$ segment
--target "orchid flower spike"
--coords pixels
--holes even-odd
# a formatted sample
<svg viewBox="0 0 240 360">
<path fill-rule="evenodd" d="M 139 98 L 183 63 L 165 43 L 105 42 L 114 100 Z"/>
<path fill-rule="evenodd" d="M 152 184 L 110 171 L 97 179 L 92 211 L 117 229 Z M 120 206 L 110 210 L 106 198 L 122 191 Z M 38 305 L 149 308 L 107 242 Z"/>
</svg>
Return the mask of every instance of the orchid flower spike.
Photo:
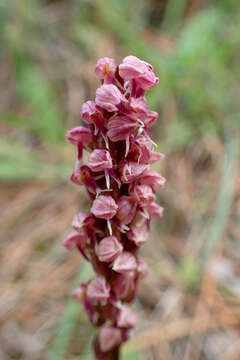
<svg viewBox="0 0 240 360">
<path fill-rule="evenodd" d="M 95 66 L 95 72 L 101 86 L 96 90 L 95 100 L 86 101 L 82 106 L 82 120 L 86 126 L 78 126 L 68 131 L 66 136 L 69 142 L 77 148 L 77 156 L 75 168 L 70 179 L 78 186 L 84 186 L 89 196 L 89 212 L 79 212 L 74 218 L 72 224 L 73 230 L 63 243 L 66 249 L 79 251 L 92 266 L 96 274 L 95 278 L 86 283 L 78 284 L 73 294 L 74 298 L 82 303 L 90 320 L 99 330 L 94 341 L 95 358 L 99 360 L 118 359 L 121 344 L 128 339 L 136 323 L 136 315 L 130 306 L 136 295 L 137 284 L 148 272 L 146 263 L 138 256 L 139 249 L 147 240 L 149 234 L 151 219 L 162 219 L 163 208 L 155 202 L 155 191 L 164 187 L 165 179 L 155 171 L 150 169 L 151 164 L 164 158 L 163 154 L 154 151 L 154 144 L 148 131 L 157 121 L 158 113 L 149 109 L 146 101 L 145 92 L 157 85 L 159 80 L 150 64 L 131 55 L 124 58 L 119 67 L 113 58 L 106 57 L 99 59 Z M 83 156 L 83 151 L 89 152 L 88 157 Z"/>
</svg>

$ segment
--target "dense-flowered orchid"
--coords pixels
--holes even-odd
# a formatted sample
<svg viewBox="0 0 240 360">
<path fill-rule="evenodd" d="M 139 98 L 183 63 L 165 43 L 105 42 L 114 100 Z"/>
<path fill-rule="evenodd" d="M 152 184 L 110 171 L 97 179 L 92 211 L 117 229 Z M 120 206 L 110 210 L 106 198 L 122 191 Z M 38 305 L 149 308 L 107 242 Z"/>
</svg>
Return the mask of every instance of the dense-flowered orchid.
<svg viewBox="0 0 240 360">
<path fill-rule="evenodd" d="M 156 161 L 163 159 L 164 155 L 154 150 L 154 144 L 149 134 L 149 129 L 156 122 L 158 114 L 148 108 L 145 93 L 157 84 L 158 80 L 151 65 L 131 55 L 124 58 L 118 67 L 114 59 L 106 57 L 99 59 L 95 66 L 95 72 L 102 85 L 97 89 L 95 100 L 86 101 L 82 106 L 82 116 L 85 126 L 78 126 L 67 132 L 67 140 L 77 148 L 77 161 L 70 179 L 77 185 L 84 185 L 90 198 L 90 212 L 79 212 L 74 218 L 72 224 L 74 230 L 62 243 L 69 250 L 76 248 L 92 265 L 97 277 L 88 282 L 78 285 L 73 294 L 75 299 L 82 302 L 91 322 L 101 328 L 94 341 L 95 356 L 97 360 L 119 359 L 119 349 L 121 344 L 127 340 L 136 324 L 136 316 L 130 306 L 136 295 L 138 281 L 148 273 L 147 265 L 138 255 L 140 246 L 146 241 L 150 230 L 150 223 L 152 218 L 162 218 L 163 208 L 155 202 L 155 191 L 162 188 L 166 180 L 155 171 L 150 169 L 150 165 Z M 89 155 L 85 165 L 83 161 L 83 150 L 89 151 Z"/>
</svg>

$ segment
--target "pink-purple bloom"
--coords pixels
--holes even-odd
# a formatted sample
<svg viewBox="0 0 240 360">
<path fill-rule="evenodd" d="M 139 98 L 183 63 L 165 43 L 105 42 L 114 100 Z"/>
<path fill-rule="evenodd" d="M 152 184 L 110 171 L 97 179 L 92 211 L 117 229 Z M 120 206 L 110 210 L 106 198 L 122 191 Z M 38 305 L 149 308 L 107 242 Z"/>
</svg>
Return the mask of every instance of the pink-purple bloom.
<svg viewBox="0 0 240 360">
<path fill-rule="evenodd" d="M 100 82 L 100 86 L 97 90 L 95 100 L 86 101 L 82 106 L 82 116 L 85 126 L 78 126 L 67 132 L 67 140 L 77 148 L 76 164 L 70 179 L 77 185 L 85 187 L 89 197 L 89 212 L 79 212 L 74 218 L 72 224 L 74 230 L 62 243 L 68 250 L 77 249 L 91 264 L 97 276 L 91 280 L 78 285 L 73 294 L 74 298 L 82 303 L 92 323 L 100 328 L 94 342 L 95 357 L 99 360 L 118 359 L 120 345 L 127 340 L 136 324 L 136 315 L 130 306 L 136 295 L 137 283 L 148 273 L 147 264 L 138 256 L 140 246 L 146 242 L 149 234 L 151 219 L 163 217 L 163 208 L 155 202 L 155 191 L 164 187 L 165 179 L 155 171 L 150 169 L 151 164 L 164 158 L 164 155 L 154 150 L 154 144 L 148 131 L 156 122 L 158 113 L 149 109 L 144 92 L 151 89 L 159 82 L 152 65 L 131 55 L 124 58 L 118 67 L 114 59 L 106 57 L 99 59 L 95 66 L 95 72 Z M 84 164 L 83 151 L 90 152 Z"/>
</svg>

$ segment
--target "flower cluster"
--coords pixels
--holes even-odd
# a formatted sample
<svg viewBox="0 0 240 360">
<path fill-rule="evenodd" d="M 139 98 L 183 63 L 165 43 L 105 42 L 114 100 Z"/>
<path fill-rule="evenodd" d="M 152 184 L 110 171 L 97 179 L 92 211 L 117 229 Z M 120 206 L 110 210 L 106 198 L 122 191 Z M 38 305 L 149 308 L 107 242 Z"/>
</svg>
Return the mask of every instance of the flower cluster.
<svg viewBox="0 0 240 360">
<path fill-rule="evenodd" d="M 150 165 L 156 161 L 163 159 L 164 155 L 154 150 L 154 144 L 149 135 L 149 128 L 155 124 L 158 114 L 148 109 L 145 97 L 145 91 L 154 87 L 158 82 L 151 65 L 133 56 L 127 56 L 118 67 L 114 60 L 106 57 L 99 60 L 95 67 L 95 72 L 102 85 L 97 89 L 95 101 L 88 101 L 82 105 L 82 118 L 86 125 L 74 128 L 67 133 L 67 138 L 77 149 L 77 160 L 71 179 L 76 185 L 84 185 L 89 195 L 91 202 L 91 208 L 89 212 L 80 212 L 74 217 L 72 225 L 74 230 L 63 242 L 68 249 L 77 248 L 86 259 L 90 261 L 97 275 L 93 280 L 79 285 L 74 292 L 75 298 L 81 300 L 93 324 L 99 326 L 100 330 L 94 342 L 95 355 L 97 359 L 117 359 L 119 346 L 122 342 L 126 341 L 136 322 L 136 317 L 129 305 L 135 298 L 137 281 L 147 273 L 147 267 L 143 260 L 138 256 L 140 246 L 146 241 L 150 228 L 150 221 L 154 218 L 162 218 L 163 208 L 155 203 L 155 191 L 164 185 L 165 179 L 156 172 L 150 169 Z M 83 164 L 83 150 L 87 150 L 89 154 L 87 163 Z"/>
</svg>

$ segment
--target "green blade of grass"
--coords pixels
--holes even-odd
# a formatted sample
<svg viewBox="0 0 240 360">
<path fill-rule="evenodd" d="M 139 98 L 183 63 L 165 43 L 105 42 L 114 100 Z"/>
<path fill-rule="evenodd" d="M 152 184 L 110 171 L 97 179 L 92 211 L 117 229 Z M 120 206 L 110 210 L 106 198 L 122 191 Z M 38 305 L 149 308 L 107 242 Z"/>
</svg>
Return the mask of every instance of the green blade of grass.
<svg viewBox="0 0 240 360">
<path fill-rule="evenodd" d="M 240 146 L 239 141 L 239 136 L 237 132 L 228 131 L 226 135 L 225 146 L 225 151 L 223 161 L 221 178 L 220 182 L 220 186 L 218 194 L 216 206 L 216 210 L 212 225 L 207 235 L 202 248 L 201 256 L 201 260 L 203 269 L 204 269 L 209 258 L 213 252 L 222 240 L 224 235 L 225 230 L 228 223 L 229 216 L 234 194 L 234 188 L 236 181 L 237 176 L 237 172 L 239 165 L 239 150 Z"/>
</svg>

